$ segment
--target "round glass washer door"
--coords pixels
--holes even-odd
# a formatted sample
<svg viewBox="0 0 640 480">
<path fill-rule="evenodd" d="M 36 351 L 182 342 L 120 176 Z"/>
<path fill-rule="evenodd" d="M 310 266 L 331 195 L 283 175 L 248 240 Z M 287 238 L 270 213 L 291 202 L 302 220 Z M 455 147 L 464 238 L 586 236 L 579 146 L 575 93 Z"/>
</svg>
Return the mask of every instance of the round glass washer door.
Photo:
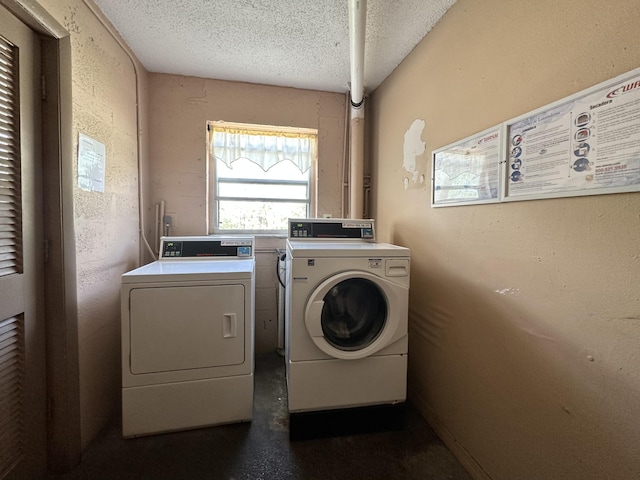
<svg viewBox="0 0 640 480">
<path fill-rule="evenodd" d="M 364 358 L 387 346 L 396 337 L 400 316 L 393 313 L 393 305 L 398 305 L 400 294 L 397 287 L 385 279 L 362 271 L 352 271 L 339 273 L 322 282 L 311 294 L 305 310 L 305 323 L 307 330 L 316 346 L 325 353 L 335 358 L 350 359 Z"/>
<path fill-rule="evenodd" d="M 321 315 L 321 323 L 322 331 L 327 342 L 338 349 L 348 351 L 359 350 L 368 346 L 373 343 L 383 330 L 387 316 L 387 308 L 386 299 L 380 288 L 370 280 L 363 278 L 356 277 L 343 280 L 330 288 L 323 298 L 324 304 Z"/>
</svg>

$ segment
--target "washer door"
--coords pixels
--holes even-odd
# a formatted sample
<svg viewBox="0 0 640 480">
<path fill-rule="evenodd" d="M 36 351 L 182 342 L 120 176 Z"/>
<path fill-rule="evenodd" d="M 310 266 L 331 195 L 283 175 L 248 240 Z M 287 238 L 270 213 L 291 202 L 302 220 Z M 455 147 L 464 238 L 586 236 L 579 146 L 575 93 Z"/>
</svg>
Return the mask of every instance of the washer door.
<svg viewBox="0 0 640 480">
<path fill-rule="evenodd" d="M 356 359 L 366 357 L 387 346 L 404 333 L 398 329 L 402 315 L 399 305 L 401 289 L 406 294 L 406 290 L 382 278 L 360 270 L 341 273 L 331 277 L 320 284 L 312 293 L 307 304 L 305 314 L 305 323 L 307 330 L 317 347 L 330 356 L 342 359 Z"/>
</svg>

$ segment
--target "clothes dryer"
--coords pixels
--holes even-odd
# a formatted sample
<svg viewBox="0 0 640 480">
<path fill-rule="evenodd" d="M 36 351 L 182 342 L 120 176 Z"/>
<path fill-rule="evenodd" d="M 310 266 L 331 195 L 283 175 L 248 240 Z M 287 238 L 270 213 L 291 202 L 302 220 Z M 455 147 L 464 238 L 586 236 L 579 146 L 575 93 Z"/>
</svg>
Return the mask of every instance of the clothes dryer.
<svg viewBox="0 0 640 480">
<path fill-rule="evenodd" d="M 285 350 L 289 413 L 296 413 L 405 402 L 408 350 L 408 300 L 410 265 L 410 250 L 403 247 L 374 241 L 374 220 L 318 219 L 291 219 L 289 225 L 286 259 Z"/>
<path fill-rule="evenodd" d="M 254 304 L 255 276 L 254 243 L 252 237 L 164 237 L 161 241 L 160 259 L 123 275 L 121 288 L 122 374 L 122 422 L 123 436 L 128 437 L 251 420 L 252 416 L 254 384 Z"/>
</svg>

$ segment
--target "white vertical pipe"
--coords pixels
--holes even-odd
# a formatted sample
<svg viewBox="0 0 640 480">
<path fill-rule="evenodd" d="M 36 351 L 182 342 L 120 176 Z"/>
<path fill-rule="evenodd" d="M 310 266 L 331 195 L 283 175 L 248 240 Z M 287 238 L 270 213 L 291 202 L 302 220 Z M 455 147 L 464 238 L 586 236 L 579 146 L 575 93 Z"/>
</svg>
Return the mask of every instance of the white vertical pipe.
<svg viewBox="0 0 640 480">
<path fill-rule="evenodd" d="M 159 215 L 160 209 L 160 205 L 156 203 L 155 206 L 155 230 L 154 245 L 156 252 L 159 252 L 160 248 L 160 219 Z"/>
<path fill-rule="evenodd" d="M 161 199 L 160 206 L 160 214 L 158 219 L 158 223 L 160 230 L 160 235 L 158 238 L 158 254 L 160 254 L 159 250 L 161 245 L 161 237 L 164 236 L 164 225 L 165 205 L 165 201 Z"/>
<path fill-rule="evenodd" d="M 364 87 L 363 83 L 364 73 L 364 55 L 365 43 L 366 21 L 366 12 L 367 4 L 366 0 L 349 0 L 349 22 L 350 44 L 351 82 L 351 100 L 352 106 L 356 107 L 361 106 L 364 98 Z"/>
<path fill-rule="evenodd" d="M 366 0 L 349 0 L 349 7 L 350 57 L 351 63 L 351 103 L 350 126 L 350 201 L 349 214 L 350 218 L 362 218 L 364 211 L 364 167 L 364 54 L 366 23 Z"/>
<path fill-rule="evenodd" d="M 362 111 L 360 110 L 355 111 L 352 107 L 352 115 L 350 121 L 350 198 L 349 218 L 362 218 L 364 213 L 364 148 L 364 117 L 361 115 L 354 115 L 354 110 L 356 114 Z"/>
<path fill-rule="evenodd" d="M 351 109 L 350 100 L 350 93 L 347 92 L 345 100 L 344 125 L 343 140 L 343 151 L 341 169 L 341 203 L 340 218 L 347 218 L 348 214 L 349 196 L 349 164 L 350 166 L 349 158 L 350 146 L 349 142 L 350 120 L 350 113 Z"/>
</svg>

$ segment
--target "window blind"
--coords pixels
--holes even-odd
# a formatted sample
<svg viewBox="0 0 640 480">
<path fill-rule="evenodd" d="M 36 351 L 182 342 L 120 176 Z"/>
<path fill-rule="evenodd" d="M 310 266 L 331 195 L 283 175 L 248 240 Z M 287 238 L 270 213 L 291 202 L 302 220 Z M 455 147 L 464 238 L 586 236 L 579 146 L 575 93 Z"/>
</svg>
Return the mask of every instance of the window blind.
<svg viewBox="0 0 640 480">
<path fill-rule="evenodd" d="M 16 48 L 9 42 L 0 36 L 0 276 L 18 273 L 22 273 L 22 246 L 20 156 L 19 145 L 19 111 L 17 85 L 17 57 Z"/>
</svg>

